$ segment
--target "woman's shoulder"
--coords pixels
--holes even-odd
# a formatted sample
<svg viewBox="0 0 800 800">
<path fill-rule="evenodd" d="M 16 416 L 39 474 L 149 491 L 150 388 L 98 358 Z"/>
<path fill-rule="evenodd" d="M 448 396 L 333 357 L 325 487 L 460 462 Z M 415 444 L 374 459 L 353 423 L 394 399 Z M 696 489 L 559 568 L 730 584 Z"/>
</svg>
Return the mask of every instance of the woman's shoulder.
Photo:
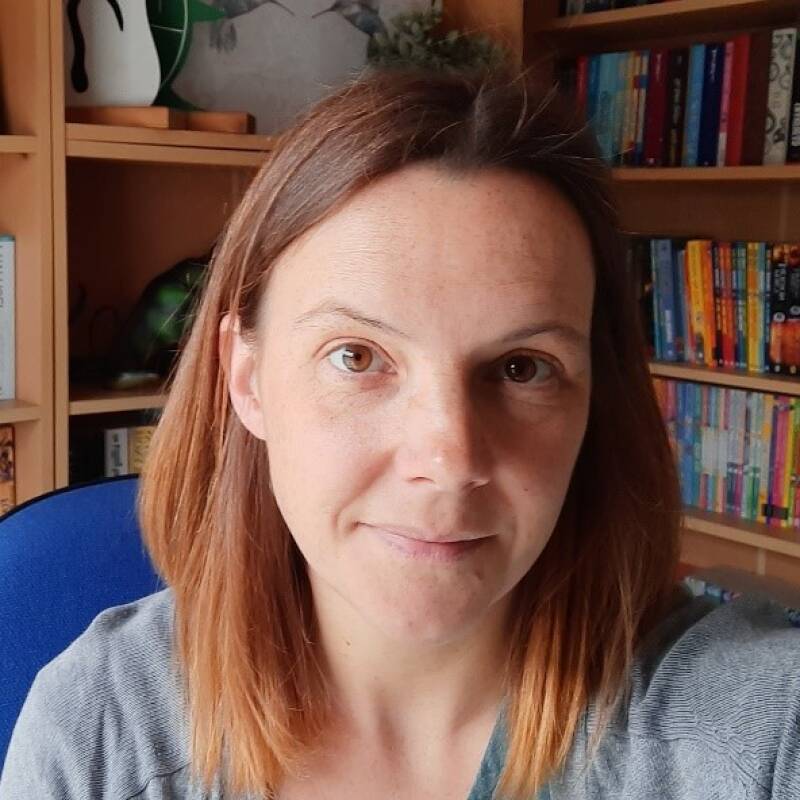
<svg viewBox="0 0 800 800">
<path fill-rule="evenodd" d="M 183 690 L 173 644 L 174 601 L 170 588 L 133 602 L 104 610 L 94 619 L 85 631 L 66 649 L 38 672 L 22 710 L 9 747 L 3 778 L 13 787 L 15 781 L 29 780 L 25 776 L 32 764 L 40 774 L 38 789 L 59 787 L 67 797 L 129 797 L 141 790 L 155 775 L 177 773 L 188 764 Z M 76 787 L 76 794 L 65 791 L 65 786 Z"/>
<path fill-rule="evenodd" d="M 798 745 L 800 710 L 800 630 L 792 626 L 785 609 L 764 594 L 750 593 L 720 606 L 705 598 L 687 598 L 651 634 L 644 644 L 633 669 L 632 692 L 627 723 L 629 735 L 651 737 L 665 742 L 683 740 L 728 758 L 757 782 L 766 784 L 786 778 L 800 790 L 800 767 Z M 788 760 L 782 771 L 780 758 Z"/>
</svg>

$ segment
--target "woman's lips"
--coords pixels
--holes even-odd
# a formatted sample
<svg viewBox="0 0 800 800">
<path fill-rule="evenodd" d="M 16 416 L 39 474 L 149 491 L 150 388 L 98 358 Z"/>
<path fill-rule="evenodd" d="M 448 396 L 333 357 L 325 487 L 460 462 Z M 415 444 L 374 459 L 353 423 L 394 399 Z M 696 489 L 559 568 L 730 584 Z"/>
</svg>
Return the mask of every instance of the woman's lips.
<svg viewBox="0 0 800 800">
<path fill-rule="evenodd" d="M 406 557 L 444 562 L 451 562 L 460 560 L 478 549 L 488 541 L 490 537 L 486 537 L 468 540 L 444 542 L 432 542 L 408 537 L 378 527 L 369 526 L 372 532 L 376 534 L 392 549 Z"/>
</svg>

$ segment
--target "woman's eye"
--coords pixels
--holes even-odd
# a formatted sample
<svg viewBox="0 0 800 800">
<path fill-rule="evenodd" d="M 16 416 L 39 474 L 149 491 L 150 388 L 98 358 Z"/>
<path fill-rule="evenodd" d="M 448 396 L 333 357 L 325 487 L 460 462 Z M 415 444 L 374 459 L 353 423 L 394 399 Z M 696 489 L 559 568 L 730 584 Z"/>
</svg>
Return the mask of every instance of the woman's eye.
<svg viewBox="0 0 800 800">
<path fill-rule="evenodd" d="M 553 377 L 555 370 L 554 366 L 544 359 L 533 356 L 519 354 L 504 359 L 501 363 L 502 378 L 517 383 L 543 383 Z"/>
<path fill-rule="evenodd" d="M 553 378 L 556 371 L 554 365 L 544 359 L 525 354 L 517 354 L 500 361 L 501 379 L 520 384 L 542 384 Z M 347 343 L 330 352 L 327 358 L 339 371 L 354 374 L 362 374 L 381 371 L 384 362 L 374 349 L 366 345 L 355 343 Z"/>
<path fill-rule="evenodd" d="M 370 348 L 364 345 L 353 343 L 349 343 L 336 349 L 329 354 L 328 358 L 339 370 L 356 374 L 367 372 L 373 363 L 381 363 L 380 357 Z"/>
</svg>

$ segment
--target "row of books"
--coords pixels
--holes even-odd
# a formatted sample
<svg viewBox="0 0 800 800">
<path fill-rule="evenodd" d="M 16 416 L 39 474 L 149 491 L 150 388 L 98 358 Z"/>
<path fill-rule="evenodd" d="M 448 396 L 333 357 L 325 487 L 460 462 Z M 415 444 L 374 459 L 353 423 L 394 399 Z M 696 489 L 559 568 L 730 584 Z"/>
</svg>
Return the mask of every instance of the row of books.
<svg viewBox="0 0 800 800">
<path fill-rule="evenodd" d="M 69 450 L 69 480 L 71 484 L 100 479 L 106 477 L 140 473 L 156 426 L 152 424 L 108 427 L 95 427 L 71 431 Z"/>
<path fill-rule="evenodd" d="M 663 0 L 560 0 L 559 11 L 559 16 L 566 16 L 625 8 L 646 5 L 660 2 Z"/>
<path fill-rule="evenodd" d="M 800 373 L 800 243 L 728 242 L 704 239 L 656 238 L 633 236 L 628 239 L 630 268 L 640 279 L 642 311 L 653 357 L 660 360 L 792 375 Z"/>
<path fill-rule="evenodd" d="M 800 528 L 800 398 L 666 379 L 654 378 L 655 390 L 676 460 L 684 505 L 781 528 Z"/>
<path fill-rule="evenodd" d="M 658 48 L 587 55 L 561 63 L 559 70 L 561 87 L 575 95 L 577 103 L 593 126 L 603 158 L 617 166 L 728 166 L 774 164 L 800 161 L 800 49 L 797 45 L 798 29 L 793 27 L 744 33 L 728 40 L 675 48 Z"/>
<path fill-rule="evenodd" d="M 730 603 L 744 593 L 733 589 L 727 588 L 709 579 L 690 574 L 683 578 L 683 583 L 695 597 L 705 597 L 719 605 Z M 783 605 L 782 607 L 792 627 L 800 627 L 800 609 L 792 606 Z"/>
</svg>

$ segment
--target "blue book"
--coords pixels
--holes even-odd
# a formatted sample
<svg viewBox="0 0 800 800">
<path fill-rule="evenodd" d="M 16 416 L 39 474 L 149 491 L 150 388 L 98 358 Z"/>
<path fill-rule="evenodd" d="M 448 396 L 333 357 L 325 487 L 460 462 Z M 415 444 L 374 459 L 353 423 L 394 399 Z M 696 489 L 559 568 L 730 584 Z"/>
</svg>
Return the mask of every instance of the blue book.
<svg viewBox="0 0 800 800">
<path fill-rule="evenodd" d="M 767 258 L 766 243 L 762 242 L 757 242 L 758 304 L 764 321 L 768 320 L 768 309 L 766 305 L 767 300 L 766 285 Z M 757 369 L 762 372 L 766 370 L 765 349 L 765 344 L 766 340 L 765 335 L 766 324 L 762 324 L 757 332 Z"/>
<path fill-rule="evenodd" d="M 616 90 L 617 53 L 605 53 L 600 55 L 600 69 L 595 118 L 595 130 L 602 157 L 606 162 L 610 162 L 612 157 L 612 125 L 611 116 L 613 108 L 614 94 Z"/>
<path fill-rule="evenodd" d="M 654 239 L 652 243 L 653 268 L 658 284 L 658 290 L 661 314 L 660 321 L 662 329 L 662 342 L 663 358 L 668 361 L 676 361 L 675 314 L 675 296 L 673 276 L 673 267 L 672 244 L 671 239 Z"/>
<path fill-rule="evenodd" d="M 693 504 L 702 508 L 702 500 L 700 492 L 700 481 L 702 470 L 702 414 L 704 402 L 708 402 L 705 397 L 709 388 L 705 385 L 690 383 L 694 409 L 692 421 L 692 450 L 693 454 L 692 473 L 692 492 Z"/>
<path fill-rule="evenodd" d="M 705 63 L 706 44 L 696 44 L 690 48 L 687 86 L 685 124 L 684 135 L 682 165 L 692 167 L 697 166 L 700 127 Z"/>
<path fill-rule="evenodd" d="M 652 282 L 653 326 L 655 358 L 658 360 L 664 360 L 663 304 L 662 293 L 658 273 L 658 261 L 656 249 L 656 239 L 650 239 L 650 270 Z"/>
<path fill-rule="evenodd" d="M 601 61 L 599 55 L 595 54 L 589 56 L 588 62 L 587 97 L 587 120 L 594 126 L 594 118 L 597 111 L 598 89 L 600 78 L 600 67 Z"/>
<path fill-rule="evenodd" d="M 686 361 L 686 346 L 688 339 L 688 321 L 685 314 L 686 306 L 685 302 L 686 292 L 685 280 L 681 250 L 684 245 L 683 241 L 677 242 L 672 239 L 672 267 L 675 303 L 674 316 L 676 361 Z"/>
<path fill-rule="evenodd" d="M 697 162 L 698 166 L 716 166 L 719 141 L 720 112 L 725 55 L 725 43 L 714 43 L 706 45 L 704 71 L 704 78 L 702 95 Z"/>
<path fill-rule="evenodd" d="M 619 52 L 617 56 L 616 91 L 614 97 L 614 107 L 612 113 L 612 153 L 613 163 L 618 165 L 622 164 L 622 156 L 625 146 L 625 120 L 626 108 L 631 92 L 631 87 L 628 80 L 629 66 L 634 54 L 630 52 Z"/>
</svg>

